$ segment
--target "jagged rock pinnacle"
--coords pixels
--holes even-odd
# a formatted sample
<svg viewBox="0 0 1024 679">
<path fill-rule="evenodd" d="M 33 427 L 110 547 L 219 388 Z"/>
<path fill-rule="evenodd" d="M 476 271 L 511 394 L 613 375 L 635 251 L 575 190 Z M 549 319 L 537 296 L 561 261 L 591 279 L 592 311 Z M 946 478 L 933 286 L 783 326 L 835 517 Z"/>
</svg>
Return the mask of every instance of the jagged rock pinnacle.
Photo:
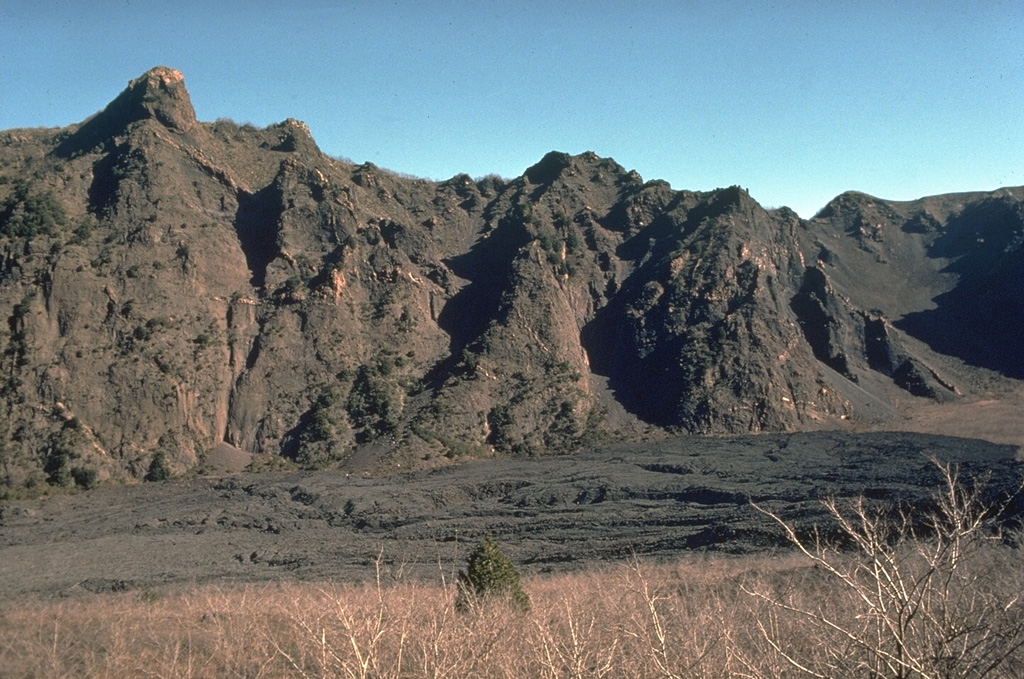
<svg viewBox="0 0 1024 679">
<path fill-rule="evenodd" d="M 100 112 L 81 124 L 78 130 L 58 147 L 57 154 L 66 157 L 71 157 L 105 143 L 111 139 L 125 133 L 131 124 L 144 120 L 155 120 L 169 129 L 184 133 L 191 131 L 197 124 L 194 110 L 181 72 L 167 67 L 155 67 L 129 82 L 128 87 Z"/>
<path fill-rule="evenodd" d="M 288 118 L 282 122 L 271 126 L 268 130 L 276 133 L 279 142 L 271 148 L 279 151 L 312 153 L 319 155 L 320 151 L 312 137 L 309 127 L 303 122 L 292 118 Z"/>
<path fill-rule="evenodd" d="M 130 107 L 129 118 L 153 117 L 167 127 L 187 132 L 196 122 L 195 112 L 184 84 L 184 77 L 180 71 L 165 67 L 155 67 L 139 77 L 130 81 L 127 89 L 115 100 L 115 104 L 120 102 Z"/>
</svg>

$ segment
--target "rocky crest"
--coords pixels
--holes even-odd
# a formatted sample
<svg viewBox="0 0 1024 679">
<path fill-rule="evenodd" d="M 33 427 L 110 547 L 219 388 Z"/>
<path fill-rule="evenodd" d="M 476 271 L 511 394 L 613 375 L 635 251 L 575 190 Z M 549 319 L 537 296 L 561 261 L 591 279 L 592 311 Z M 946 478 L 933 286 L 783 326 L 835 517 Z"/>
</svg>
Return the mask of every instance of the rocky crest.
<svg viewBox="0 0 1024 679">
<path fill-rule="evenodd" d="M 156 67 L 128 83 L 128 87 L 103 110 L 83 123 L 78 129 L 60 144 L 56 150 L 56 155 L 70 157 L 91 149 L 127 132 L 132 124 L 152 120 L 177 133 L 186 133 L 194 130 L 197 124 L 195 113 L 181 72 L 165 67 Z"/>
<path fill-rule="evenodd" d="M 4 421 L 2 461 L 8 487 L 75 483 L 198 468 L 229 450 L 271 467 L 286 459 L 308 467 L 340 463 L 352 468 L 439 465 L 461 457 L 572 451 L 601 440 L 658 436 L 667 431 L 704 434 L 814 429 L 883 422 L 906 404 L 943 402 L 1024 378 L 1020 339 L 1024 317 L 1024 189 L 942 196 L 899 204 L 855 193 L 841 195 L 809 222 L 786 209 L 765 210 L 739 186 L 708 192 L 677 191 L 594 154 L 550 153 L 516 179 L 455 177 L 439 182 L 403 178 L 369 164 L 351 165 L 321 154 L 305 125 L 292 119 L 265 129 L 225 121 L 198 123 L 180 72 L 158 67 L 138 78 L 105 109 L 80 125 L 61 130 L 14 130 L 0 133 L 0 300 Z"/>
</svg>

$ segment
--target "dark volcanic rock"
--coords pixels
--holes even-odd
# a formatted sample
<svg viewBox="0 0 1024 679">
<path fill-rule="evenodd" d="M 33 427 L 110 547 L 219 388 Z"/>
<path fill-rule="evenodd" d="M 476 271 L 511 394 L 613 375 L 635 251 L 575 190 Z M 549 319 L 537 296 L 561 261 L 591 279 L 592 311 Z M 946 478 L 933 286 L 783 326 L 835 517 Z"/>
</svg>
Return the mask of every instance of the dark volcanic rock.
<svg viewBox="0 0 1024 679">
<path fill-rule="evenodd" d="M 30 595 L 59 596 L 179 584 L 296 580 L 370 580 L 375 559 L 412 577 L 434 578 L 459 566 L 484 534 L 492 534 L 528 573 L 580 569 L 637 557 L 647 560 L 678 558 L 688 553 L 746 554 L 787 548 L 777 525 L 751 506 L 751 500 L 804 530 L 830 530 L 820 501 L 831 497 L 843 505 L 859 495 L 886 506 L 926 510 L 942 478 L 929 457 L 957 464 L 966 484 L 976 477 L 988 478 L 986 501 L 999 502 L 1018 487 L 1022 473 L 1013 448 L 965 439 L 886 433 L 859 435 L 820 433 L 676 439 L 647 444 L 619 444 L 570 456 L 479 462 L 376 479 L 334 471 L 202 478 L 186 482 L 107 487 L 71 496 L 10 503 L 0 508 L 0 601 Z"/>
<path fill-rule="evenodd" d="M 726 433 L 815 429 L 879 422 L 903 408 L 1012 389 L 1021 376 L 1023 189 L 945 196 L 898 204 L 855 193 L 842 194 L 810 222 L 785 209 L 765 210 L 739 186 L 704 192 L 678 191 L 596 155 L 551 152 L 516 179 L 455 177 L 439 183 L 401 177 L 368 163 L 357 166 L 322 155 L 305 125 L 290 119 L 262 130 L 226 120 L 198 123 L 180 72 L 158 67 L 140 77 L 95 117 L 63 130 L 13 130 L 0 135 L 0 353 L 4 484 L 7 489 L 142 476 L 161 458 L 176 472 L 203 467 L 210 453 L 227 445 L 272 468 L 284 457 L 310 468 L 342 463 L 351 470 L 443 466 L 457 459 L 574 451 L 601 440 L 661 437 L 667 432 Z"/>
</svg>

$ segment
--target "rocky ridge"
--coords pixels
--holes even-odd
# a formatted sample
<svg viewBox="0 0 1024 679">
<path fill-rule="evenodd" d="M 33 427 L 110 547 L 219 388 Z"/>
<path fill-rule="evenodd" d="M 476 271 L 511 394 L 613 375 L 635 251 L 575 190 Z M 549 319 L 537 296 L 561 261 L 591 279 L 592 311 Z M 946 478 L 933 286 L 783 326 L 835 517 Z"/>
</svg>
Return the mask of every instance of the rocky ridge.
<svg viewBox="0 0 1024 679">
<path fill-rule="evenodd" d="M 354 165 L 322 154 L 305 125 L 292 119 L 263 129 L 228 121 L 198 122 L 180 72 L 158 67 L 131 82 L 104 110 L 77 126 L 0 132 L 0 323 L 3 466 L 7 489 L 197 470 L 227 450 L 268 468 L 287 460 L 313 467 L 340 463 L 356 470 L 441 465 L 467 457 L 568 452 L 610 439 L 837 428 L 884 422 L 903 409 L 1017 388 L 1024 375 L 1024 188 L 939 196 L 901 204 L 851 192 L 838 197 L 810 221 L 785 208 L 767 211 L 739 186 L 703 192 L 675 190 L 594 154 L 550 153 L 516 179 L 455 177 L 439 182 L 405 178 L 367 163 Z"/>
</svg>

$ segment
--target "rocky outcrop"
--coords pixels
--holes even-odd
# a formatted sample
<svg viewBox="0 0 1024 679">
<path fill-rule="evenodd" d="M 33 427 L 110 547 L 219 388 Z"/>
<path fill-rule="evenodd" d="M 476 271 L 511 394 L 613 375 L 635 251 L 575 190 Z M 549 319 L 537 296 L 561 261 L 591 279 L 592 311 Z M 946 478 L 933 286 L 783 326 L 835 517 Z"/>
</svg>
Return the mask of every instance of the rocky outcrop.
<svg viewBox="0 0 1024 679">
<path fill-rule="evenodd" d="M 1022 189 L 894 203 L 851 192 L 835 199 L 815 220 L 802 220 L 789 210 L 765 210 L 740 186 L 705 192 L 677 191 L 594 154 L 550 153 L 516 179 L 455 177 L 442 183 L 405 178 L 368 164 L 354 166 L 322 155 L 305 125 L 291 119 L 264 129 L 224 121 L 197 123 L 181 73 L 160 67 L 142 75 L 97 116 L 65 130 L 0 133 L 0 295 L 4 473 L 9 485 L 88 483 L 94 478 L 146 476 L 155 460 L 166 460 L 174 472 L 202 467 L 206 454 L 224 444 L 254 454 L 255 464 L 341 465 L 384 468 L 445 464 L 462 457 L 571 451 L 599 440 L 659 435 L 667 431 L 707 434 L 836 427 L 864 416 L 859 403 L 948 400 L 970 392 L 978 370 L 989 380 L 1020 378 Z"/>
<path fill-rule="evenodd" d="M 181 72 L 165 67 L 156 67 L 130 82 L 127 88 L 104 109 L 83 123 L 62 141 L 55 150 L 57 156 L 68 157 L 78 155 L 110 141 L 126 132 L 131 125 L 148 120 L 154 120 L 168 130 L 181 134 L 188 133 L 196 129 L 197 123 L 194 109 Z"/>
</svg>

